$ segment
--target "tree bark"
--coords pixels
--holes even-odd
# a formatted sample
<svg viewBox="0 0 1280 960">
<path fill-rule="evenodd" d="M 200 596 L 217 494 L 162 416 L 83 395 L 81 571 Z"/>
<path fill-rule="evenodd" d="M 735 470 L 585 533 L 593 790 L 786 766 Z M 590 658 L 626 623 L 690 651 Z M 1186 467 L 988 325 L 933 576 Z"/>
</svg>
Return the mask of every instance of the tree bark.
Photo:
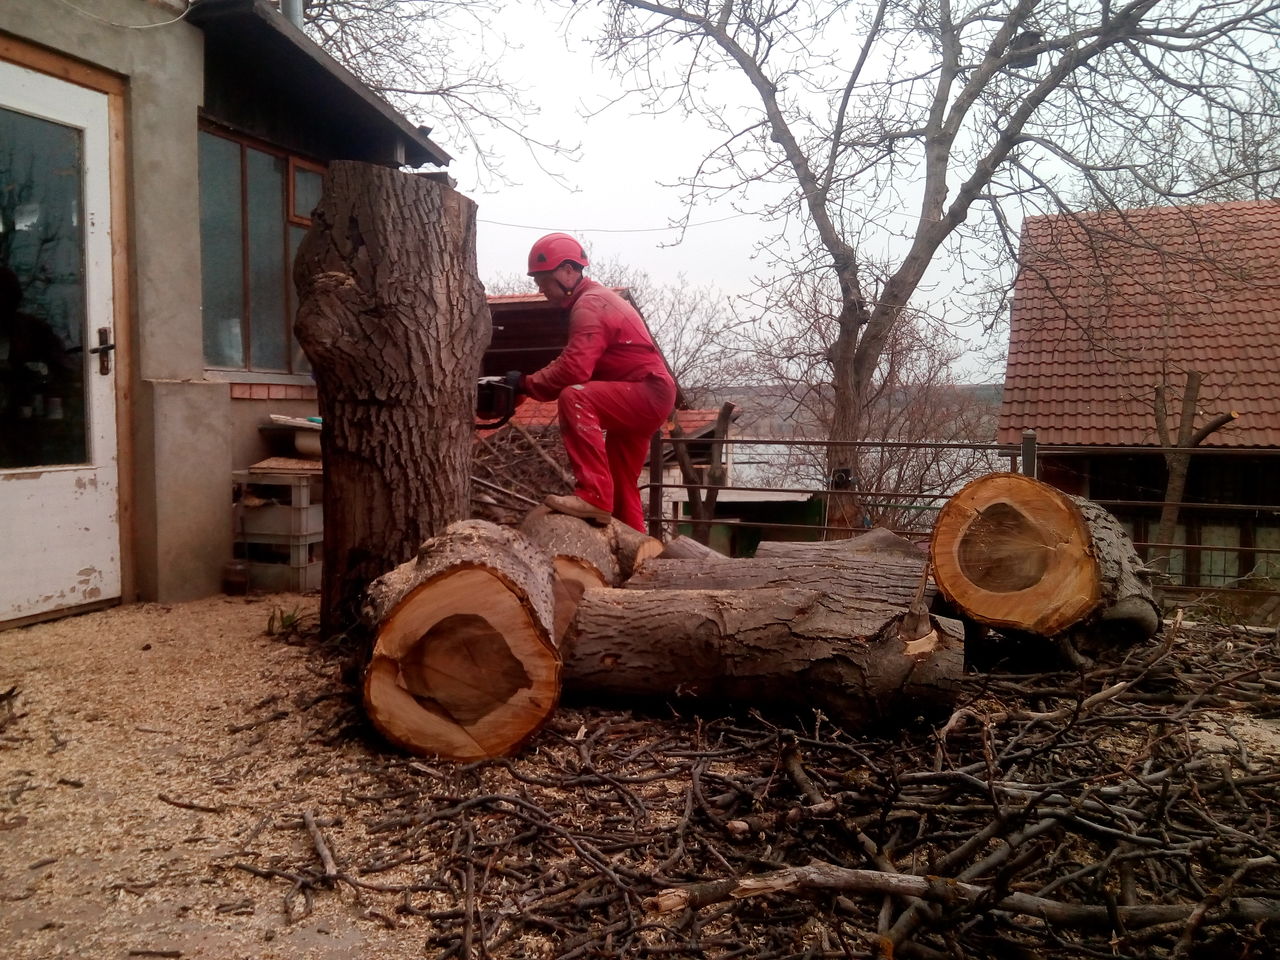
<svg viewBox="0 0 1280 960">
<path fill-rule="evenodd" d="M 331 636 L 357 625 L 361 594 L 371 580 L 414 555 L 422 542 L 468 514 L 475 377 L 492 325 L 475 266 L 475 204 L 438 181 L 355 162 L 334 162 L 326 173 L 322 198 L 294 265 L 300 303 L 295 332 L 313 367 L 318 391 L 325 470 L 325 529 L 321 611 L 322 629 Z"/>
<path fill-rule="evenodd" d="M 682 536 L 676 536 L 666 543 L 661 552 L 657 555 L 657 559 L 690 559 L 725 560 L 729 558 L 710 547 L 690 537 Z"/>
<path fill-rule="evenodd" d="M 1149 575 L 1120 524 L 1100 506 L 1019 474 L 995 473 L 969 483 L 944 505 L 935 525 L 931 546 L 933 573 L 939 591 L 963 613 L 981 624 L 1049 637 L 1096 621 L 1125 626 L 1145 637 L 1157 633 L 1161 615 L 1149 582 Z"/>
<path fill-rule="evenodd" d="M 927 558 L 917 550 L 918 559 L 864 555 L 840 555 L 829 552 L 804 560 L 762 558 L 748 559 L 654 559 L 623 584 L 626 589 L 670 590 L 691 589 L 714 590 L 749 590 L 762 587 L 810 589 L 850 598 L 884 602 L 905 607 L 912 602 L 919 586 Z M 934 591 L 929 583 L 922 600 L 926 605 L 932 602 Z"/>
<path fill-rule="evenodd" d="M 375 726 L 392 742 L 413 753 L 464 761 L 511 754 L 541 728 L 559 700 L 560 658 L 553 639 L 554 600 L 551 556 L 520 534 L 484 521 L 466 520 L 451 525 L 445 533 L 422 544 L 418 556 L 372 582 L 365 597 L 364 618 L 378 633 L 364 683 L 364 707 Z"/>
<path fill-rule="evenodd" d="M 925 639 L 900 636 L 903 606 L 828 594 L 823 591 L 772 587 L 746 590 L 598 590 L 585 594 L 563 645 L 565 690 L 589 691 L 592 696 L 657 697 L 689 696 L 761 707 L 807 710 L 818 706 L 829 718 L 851 729 L 899 719 L 945 712 L 954 702 L 953 682 L 963 670 L 962 626 L 955 621 L 933 618 L 933 632 Z"/>
<path fill-rule="evenodd" d="M 814 562 L 826 557 L 869 555 L 903 558 L 923 563 L 927 553 L 909 540 L 882 528 L 874 528 L 851 538 L 822 541 L 762 541 L 756 548 L 755 557 L 776 560 L 788 559 Z"/>
</svg>

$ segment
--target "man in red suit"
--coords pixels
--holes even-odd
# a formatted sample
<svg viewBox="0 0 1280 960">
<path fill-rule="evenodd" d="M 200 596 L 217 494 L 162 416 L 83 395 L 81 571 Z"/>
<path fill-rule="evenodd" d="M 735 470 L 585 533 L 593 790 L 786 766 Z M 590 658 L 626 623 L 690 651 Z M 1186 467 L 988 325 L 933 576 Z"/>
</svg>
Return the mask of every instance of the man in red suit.
<svg viewBox="0 0 1280 960">
<path fill-rule="evenodd" d="M 521 378 L 519 390 L 540 401 L 557 400 L 562 440 L 576 478 L 572 496 L 547 496 L 545 503 L 554 510 L 606 525 L 612 516 L 643 532 L 644 520 L 637 484 L 652 436 L 672 411 L 677 388 L 638 311 L 615 292 L 583 275 L 589 261 L 581 244 L 565 233 L 553 233 L 539 239 L 530 250 L 527 271 L 550 303 L 570 309 L 569 341 L 558 357 L 542 369 Z"/>
</svg>

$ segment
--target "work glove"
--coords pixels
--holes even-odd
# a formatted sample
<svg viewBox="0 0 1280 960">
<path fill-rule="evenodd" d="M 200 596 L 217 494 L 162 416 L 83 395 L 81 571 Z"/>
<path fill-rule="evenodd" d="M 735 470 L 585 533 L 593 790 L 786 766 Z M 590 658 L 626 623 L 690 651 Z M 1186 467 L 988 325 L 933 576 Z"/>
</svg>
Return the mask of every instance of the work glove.
<svg viewBox="0 0 1280 960">
<path fill-rule="evenodd" d="M 505 374 L 480 377 L 477 381 L 481 384 L 506 384 L 517 394 L 522 392 L 524 375 L 519 371 L 509 371 Z"/>
</svg>

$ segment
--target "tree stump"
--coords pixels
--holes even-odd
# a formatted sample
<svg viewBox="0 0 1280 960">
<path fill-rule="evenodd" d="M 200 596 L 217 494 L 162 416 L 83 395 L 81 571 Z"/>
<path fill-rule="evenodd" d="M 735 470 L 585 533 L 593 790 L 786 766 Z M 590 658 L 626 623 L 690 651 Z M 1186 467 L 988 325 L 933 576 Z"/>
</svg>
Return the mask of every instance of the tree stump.
<svg viewBox="0 0 1280 960">
<path fill-rule="evenodd" d="M 474 203 L 437 181 L 381 167 L 345 161 L 331 163 L 324 180 L 322 198 L 298 252 L 294 274 L 300 296 L 295 332 L 312 365 L 318 392 L 325 471 L 321 628 L 331 636 L 358 624 L 361 595 L 371 580 L 414 555 L 422 542 L 468 514 L 476 374 L 492 328 L 484 292 L 476 272 Z"/>
<path fill-rule="evenodd" d="M 369 585 L 363 615 L 378 633 L 365 677 L 364 702 L 371 721 L 390 741 L 415 754 L 466 761 L 510 754 L 537 732 L 552 713 L 559 695 L 560 658 L 553 640 L 553 566 L 544 550 L 513 531 L 482 521 L 467 520 L 450 525 L 446 533 L 423 544 L 417 558 L 401 565 Z"/>
<path fill-rule="evenodd" d="M 588 691 L 591 696 L 656 697 L 689 696 L 755 706 L 805 710 L 816 707 L 843 726 L 854 730 L 890 720 L 946 713 L 954 703 L 953 683 L 963 671 L 963 627 L 955 621 L 934 617 L 928 639 L 904 638 L 900 627 L 907 613 L 902 606 L 803 589 L 770 587 L 745 590 L 593 590 L 582 597 L 573 624 L 563 640 L 565 691 Z"/>
<path fill-rule="evenodd" d="M 1074 627 L 1095 622 L 1123 625 L 1146 638 L 1157 633 L 1161 616 L 1143 565 L 1119 522 L 1100 506 L 1019 474 L 997 472 L 968 483 L 944 505 L 936 521 L 931 546 L 934 579 L 941 594 L 967 616 L 989 626 L 1047 637 L 1057 636 Z"/>
</svg>

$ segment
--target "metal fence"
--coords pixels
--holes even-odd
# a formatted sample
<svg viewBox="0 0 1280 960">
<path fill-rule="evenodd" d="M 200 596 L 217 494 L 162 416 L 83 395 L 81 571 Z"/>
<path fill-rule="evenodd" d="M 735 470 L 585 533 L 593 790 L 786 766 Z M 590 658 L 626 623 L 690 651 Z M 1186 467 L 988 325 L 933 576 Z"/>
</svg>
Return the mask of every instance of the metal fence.
<svg viewBox="0 0 1280 960">
<path fill-rule="evenodd" d="M 642 488 L 648 499 L 647 518 L 651 534 L 694 532 L 697 525 L 692 517 L 667 512 L 679 501 L 671 496 L 674 491 L 717 491 L 722 511 L 744 494 L 759 500 L 805 497 L 825 503 L 836 497 L 856 497 L 884 512 L 887 507 L 914 517 L 910 524 L 889 526 L 896 532 L 918 540 L 929 537 L 936 514 L 964 483 L 996 468 L 1036 477 L 1044 456 L 1073 457 L 1088 454 L 1159 456 L 1168 452 L 1208 456 L 1267 458 L 1280 456 L 1280 450 L 1197 447 L 1182 449 L 1146 447 L 1039 445 L 1033 431 L 1025 431 L 1020 444 L 870 442 L 833 442 L 824 440 L 737 438 L 716 439 L 655 437 L 651 447 L 649 480 Z M 984 458 L 989 467 L 939 489 L 884 490 L 820 484 L 815 486 L 743 485 L 731 482 L 726 486 L 663 481 L 664 453 L 678 445 L 707 445 L 713 442 L 732 450 L 733 446 L 811 448 L 818 452 L 837 447 L 883 454 L 891 450 L 925 451 L 933 455 L 957 450 Z M 1229 590 L 1238 595 L 1256 594 L 1260 599 L 1280 598 L 1280 504 L 1237 504 L 1186 501 L 1177 503 L 1180 518 L 1194 517 L 1208 510 L 1221 517 L 1238 516 L 1241 529 L 1263 517 L 1268 538 L 1248 544 L 1154 543 L 1135 536 L 1133 517 L 1164 508 L 1162 500 L 1099 500 L 1093 501 L 1114 513 L 1127 528 L 1140 555 L 1148 561 L 1167 551 L 1167 569 L 1158 571 L 1161 589 L 1173 595 Z M 828 523 L 826 516 L 816 522 L 779 522 L 757 517 L 745 519 L 722 515 L 705 523 L 722 529 L 751 528 L 763 539 L 784 540 L 827 539 L 832 532 L 847 536 L 849 525 Z"/>
</svg>

